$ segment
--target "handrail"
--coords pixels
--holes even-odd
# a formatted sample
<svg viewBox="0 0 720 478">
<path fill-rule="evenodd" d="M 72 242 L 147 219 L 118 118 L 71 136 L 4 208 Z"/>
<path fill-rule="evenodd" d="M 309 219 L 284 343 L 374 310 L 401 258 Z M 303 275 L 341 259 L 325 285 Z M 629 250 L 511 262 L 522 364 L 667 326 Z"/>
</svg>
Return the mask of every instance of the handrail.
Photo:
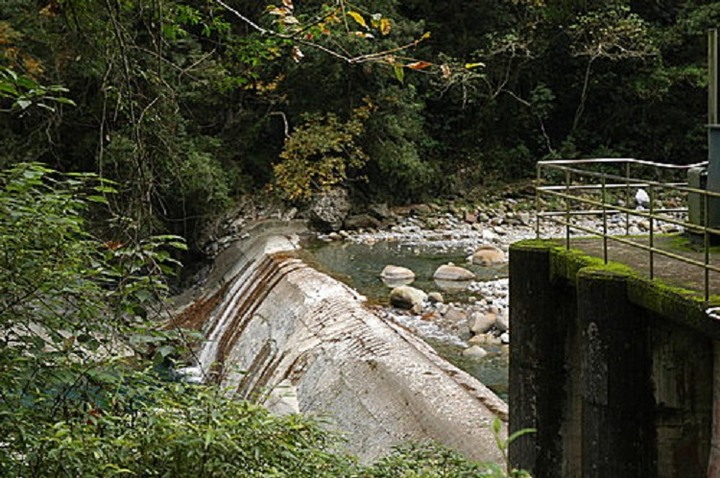
<svg viewBox="0 0 720 478">
<path fill-rule="evenodd" d="M 578 232 L 601 237 L 603 242 L 603 260 L 608 263 L 608 243 L 612 241 L 648 252 L 650 280 L 654 279 L 656 255 L 699 267 L 704 271 L 704 297 L 707 302 L 710 297 L 710 272 L 720 273 L 720 267 L 710 264 L 710 236 L 720 236 L 720 225 L 708 225 L 708 212 L 711 201 L 720 203 L 720 193 L 692 186 L 675 178 L 671 181 L 632 177 L 631 167 L 652 168 L 654 175 L 675 174 L 707 166 L 707 161 L 686 165 L 660 163 L 632 158 L 585 158 L 538 161 L 537 166 L 536 205 L 536 237 L 541 238 L 541 221 L 548 221 L 565 227 L 565 248 L 570 249 L 572 234 Z M 657 246 L 655 225 L 659 222 L 668 223 L 703 236 L 703 260 L 694 259 Z M 630 218 L 641 218 L 648 222 L 648 245 L 609 233 L 608 216 L 625 215 L 625 236 L 630 235 Z M 662 207 L 658 202 L 658 195 L 665 194 L 686 202 L 690 196 L 701 201 L 703 214 L 702 221 L 691 222 L 688 207 Z M 647 208 L 633 209 L 631 205 L 634 191 L 640 188 L 647 188 L 648 200 Z M 601 216 L 600 223 L 591 227 L 579 224 L 571 219 L 584 215 Z M 542 196 L 557 199 L 559 204 L 554 208 L 541 209 L 540 202 Z M 547 184 L 544 179 L 552 173 L 562 175 L 563 180 Z M 623 168 L 623 172 L 618 174 L 591 169 L 600 165 L 605 171 L 609 168 Z M 623 198 L 613 202 L 612 196 L 619 196 Z"/>
<path fill-rule="evenodd" d="M 654 162 L 646 160 L 641 160 L 633 158 L 586 158 L 584 159 L 570 159 L 548 160 L 539 161 L 537 166 L 550 165 L 575 164 L 606 164 L 610 163 L 629 164 L 637 164 L 641 165 L 667 169 L 691 169 L 697 167 L 702 167 L 707 166 L 708 162 L 706 161 L 685 165 L 662 163 Z"/>
</svg>

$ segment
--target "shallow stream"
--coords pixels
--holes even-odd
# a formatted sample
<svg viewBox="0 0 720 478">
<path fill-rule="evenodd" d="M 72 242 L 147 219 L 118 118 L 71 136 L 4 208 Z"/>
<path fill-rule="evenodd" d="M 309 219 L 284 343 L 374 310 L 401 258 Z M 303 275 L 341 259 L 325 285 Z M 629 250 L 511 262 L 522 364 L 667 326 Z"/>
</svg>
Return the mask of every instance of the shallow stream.
<svg viewBox="0 0 720 478">
<path fill-rule="evenodd" d="M 438 284 L 431 278 L 438 266 L 451 262 L 472 270 L 476 275 L 476 281 L 489 281 L 506 278 L 508 274 L 507 265 L 496 267 L 485 267 L 467 264 L 466 257 L 470 253 L 462 247 L 408 244 L 397 242 L 379 242 L 372 244 L 362 244 L 342 241 L 328 243 L 317 241 L 305 244 L 305 260 L 318 269 L 344 282 L 366 296 L 371 304 L 384 305 L 385 315 L 413 331 L 424 339 L 444 358 L 477 378 L 507 401 L 508 364 L 508 346 L 494 345 L 482 345 L 489 354 L 481 359 L 462 356 L 462 350 L 468 346 L 462 339 L 417 316 L 392 309 L 388 302 L 390 289 L 379 277 L 382 270 L 388 264 L 409 268 L 415 272 L 417 278 L 411 285 L 427 292 L 438 291 L 442 293 L 446 303 L 453 303 L 461 306 L 474 298 L 480 299 L 479 292 L 467 290 L 448 290 L 445 284 Z"/>
</svg>

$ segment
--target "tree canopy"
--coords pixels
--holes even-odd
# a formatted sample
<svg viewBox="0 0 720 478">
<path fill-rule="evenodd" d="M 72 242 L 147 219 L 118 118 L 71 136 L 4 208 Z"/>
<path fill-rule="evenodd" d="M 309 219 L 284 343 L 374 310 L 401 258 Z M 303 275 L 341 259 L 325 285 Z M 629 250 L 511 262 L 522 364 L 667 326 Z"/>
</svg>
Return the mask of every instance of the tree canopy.
<svg viewBox="0 0 720 478">
<path fill-rule="evenodd" d="M 110 202 L 114 212 L 136 218 L 145 235 L 161 231 L 182 234 L 192 240 L 207 219 L 230 204 L 237 194 L 269 188 L 287 199 L 299 200 L 330 184 L 344 183 L 362 197 L 404 202 L 442 193 L 462 194 L 491 181 L 531 176 L 535 161 L 543 158 L 620 155 L 675 162 L 700 161 L 704 155 L 705 75 L 705 31 L 720 22 L 720 6 L 711 0 L 673 1 L 482 0 L 478 2 L 409 0 L 306 1 L 154 0 L 6 0 L 0 8 L 0 91 L 4 113 L 0 118 L 0 166 L 7 167 L 22 161 L 42 161 L 62 171 L 89 171 L 116 182 L 119 194 Z"/>
</svg>

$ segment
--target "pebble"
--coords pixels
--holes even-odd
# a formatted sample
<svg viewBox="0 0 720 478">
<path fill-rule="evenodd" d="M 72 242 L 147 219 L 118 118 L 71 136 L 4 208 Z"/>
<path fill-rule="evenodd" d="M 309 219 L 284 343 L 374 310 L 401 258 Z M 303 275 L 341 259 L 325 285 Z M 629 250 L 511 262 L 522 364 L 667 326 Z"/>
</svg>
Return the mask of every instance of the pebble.
<svg viewBox="0 0 720 478">
<path fill-rule="evenodd" d="M 488 352 L 483 348 L 478 345 L 473 345 L 462 351 L 462 355 L 466 357 L 470 357 L 479 359 L 487 356 Z"/>
</svg>

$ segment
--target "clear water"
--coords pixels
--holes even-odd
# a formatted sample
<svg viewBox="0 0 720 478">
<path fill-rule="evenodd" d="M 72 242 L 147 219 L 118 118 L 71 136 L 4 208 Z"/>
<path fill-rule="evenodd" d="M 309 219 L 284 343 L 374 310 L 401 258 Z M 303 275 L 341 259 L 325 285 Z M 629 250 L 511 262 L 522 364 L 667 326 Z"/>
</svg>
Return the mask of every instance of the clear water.
<svg viewBox="0 0 720 478">
<path fill-rule="evenodd" d="M 470 294 L 463 290 L 455 291 L 446 289 L 447 286 L 458 285 L 438 283 L 432 279 L 433 274 L 439 266 L 451 262 L 475 272 L 478 281 L 485 281 L 507 277 L 507 265 L 495 267 L 484 267 L 468 264 L 465 259 L 470 253 L 460 248 L 447 248 L 439 249 L 430 245 L 410 245 L 394 242 L 379 242 L 371 245 L 342 242 L 323 243 L 318 242 L 307 245 L 305 250 L 311 252 L 311 256 L 304 259 L 319 269 L 339 279 L 359 291 L 374 303 L 387 304 L 391 287 L 385 285 L 379 276 L 386 264 L 410 268 L 416 275 L 416 279 L 411 285 L 427 292 L 438 291 L 442 293 L 446 301 L 464 301 Z"/>
<path fill-rule="evenodd" d="M 475 272 L 478 281 L 487 281 L 508 277 L 507 265 L 495 267 L 485 267 L 467 264 L 466 259 L 470 252 L 460 248 L 439 247 L 432 245 L 411 245 L 394 242 L 379 242 L 371 245 L 345 242 L 316 242 L 305 245 L 305 260 L 315 267 L 346 283 L 367 297 L 372 303 L 388 305 L 390 287 L 383 283 L 379 276 L 384 267 L 389 264 L 408 268 L 415 272 L 417 278 L 411 285 L 427 292 L 438 291 L 442 293 L 446 302 L 465 302 L 473 293 L 463 290 L 446 290 L 432 279 L 433 272 L 441 265 L 451 262 Z M 458 338 L 436 330 L 428 330 L 428 323 L 409 316 L 402 316 L 402 324 L 415 332 L 429 343 L 444 358 L 477 378 L 505 400 L 507 400 L 508 378 L 508 348 L 497 345 L 483 345 L 489 354 L 482 359 L 462 357 L 464 342 Z"/>
</svg>

